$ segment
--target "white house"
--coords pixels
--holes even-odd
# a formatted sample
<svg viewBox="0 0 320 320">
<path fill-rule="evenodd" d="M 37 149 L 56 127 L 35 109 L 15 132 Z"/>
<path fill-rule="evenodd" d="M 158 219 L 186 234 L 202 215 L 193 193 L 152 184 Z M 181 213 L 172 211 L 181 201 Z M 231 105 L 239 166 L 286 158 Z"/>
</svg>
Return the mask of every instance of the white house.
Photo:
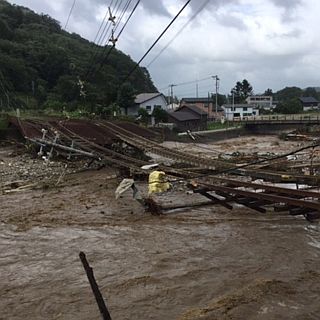
<svg viewBox="0 0 320 320">
<path fill-rule="evenodd" d="M 138 114 L 138 110 L 141 108 L 147 110 L 150 115 L 152 114 L 154 109 L 159 108 L 166 110 L 167 104 L 165 97 L 162 93 L 141 93 L 136 96 L 134 105 L 128 108 L 128 115 L 137 116 Z"/>
<path fill-rule="evenodd" d="M 259 111 L 256 106 L 245 104 L 226 104 L 222 106 L 226 120 L 232 121 L 238 119 L 243 119 L 246 117 L 250 117 L 259 115 Z"/>
<path fill-rule="evenodd" d="M 258 95 L 252 95 L 254 96 L 249 96 L 246 100 L 247 104 L 255 106 L 260 107 L 266 110 L 272 110 L 273 108 L 273 98 L 272 96 Z"/>
</svg>

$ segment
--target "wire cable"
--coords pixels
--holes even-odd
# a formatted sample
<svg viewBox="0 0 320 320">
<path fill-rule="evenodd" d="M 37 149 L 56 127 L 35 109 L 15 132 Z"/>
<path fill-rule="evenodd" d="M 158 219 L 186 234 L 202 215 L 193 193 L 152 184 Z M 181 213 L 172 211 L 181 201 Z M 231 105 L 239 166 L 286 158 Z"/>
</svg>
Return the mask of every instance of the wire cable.
<svg viewBox="0 0 320 320">
<path fill-rule="evenodd" d="M 130 14 L 128 18 L 124 24 L 122 28 L 119 33 L 118 32 L 117 38 L 119 38 L 125 28 L 127 24 L 131 18 L 133 14 L 138 6 L 141 0 L 138 0 Z"/>
<path fill-rule="evenodd" d="M 91 74 L 94 75 L 95 71 L 95 64 L 96 64 L 100 65 L 101 61 L 102 61 L 108 58 L 114 46 L 114 44 L 110 47 L 105 46 L 102 50 L 102 51 L 99 57 L 99 51 L 100 47 L 97 47 L 97 49 L 85 77 L 86 77 L 87 80 Z M 123 12 L 127 9 L 127 5 L 129 1 L 131 2 L 131 0 L 128 0 L 127 1 L 124 7 L 120 13 L 121 18 L 117 19 L 117 22 L 115 28 L 110 33 L 109 31 L 112 24 L 112 23 L 109 24 L 107 29 L 106 30 L 107 25 L 108 24 L 106 24 L 102 33 L 98 41 L 98 45 L 106 45 L 112 35 L 112 32 L 116 29 L 118 25 L 120 20 L 123 16 Z M 121 1 L 117 0 L 117 1 L 115 5 L 115 11 L 114 15 L 116 16 L 117 15 L 119 10 L 122 3 L 122 0 Z"/>
<path fill-rule="evenodd" d="M 69 13 L 66 23 L 64 28 L 66 31 L 67 24 L 68 26 L 69 20 L 70 18 L 72 13 L 75 6 L 76 0 L 74 0 L 70 10 Z"/>
<path fill-rule="evenodd" d="M 154 42 L 151 46 L 141 58 L 135 65 L 126 77 L 122 84 L 119 87 L 124 84 L 140 64 L 150 52 L 159 41 L 162 37 L 167 31 L 171 26 L 184 10 L 188 5 L 191 1 L 192 0 L 188 0 L 179 11 L 176 15 L 162 32 Z"/>
<path fill-rule="evenodd" d="M 102 28 L 102 27 L 104 24 L 109 13 L 109 7 L 111 8 L 112 6 L 112 4 L 114 0 L 112 0 L 108 9 L 106 12 L 106 13 L 102 21 L 95 37 L 93 41 L 93 43 L 95 43 Z"/>
<path fill-rule="evenodd" d="M 89 60 L 90 61 L 88 65 L 89 65 L 88 69 L 84 77 L 86 79 L 88 78 L 89 74 L 93 71 L 94 67 L 94 64 L 97 63 L 98 59 L 97 58 L 99 55 L 100 46 L 104 41 L 107 35 L 109 30 L 112 23 L 111 23 L 108 25 L 108 21 L 107 21 L 102 31 L 98 40 L 97 45 L 94 49 Z M 114 14 L 116 15 L 121 5 L 122 1 L 117 0 L 114 7 Z M 103 55 L 105 51 L 105 48 L 104 48 L 102 53 L 100 54 Z M 109 14 L 109 9 L 108 9 L 106 14 Z M 96 63 L 95 61 L 96 59 Z"/>
<path fill-rule="evenodd" d="M 109 49 L 106 55 L 104 57 L 104 54 L 106 51 L 108 47 L 105 47 L 101 57 L 103 57 L 98 65 L 98 67 L 94 72 L 94 69 L 92 70 L 93 72 L 92 76 L 96 73 L 100 71 L 103 66 L 106 62 L 115 46 L 115 44 L 113 44 Z M 125 22 L 122 28 L 118 34 L 117 35 L 116 37 L 119 41 L 119 38 L 122 33 L 127 25 L 133 14 L 137 8 L 141 0 L 138 0 L 132 10 L 129 16 Z M 114 31 L 116 31 L 120 24 L 122 20 L 125 13 L 130 5 L 130 4 L 132 0 L 128 0 L 124 8 L 121 13 L 116 25 L 114 29 Z"/>
<path fill-rule="evenodd" d="M 182 32 L 197 16 L 205 7 L 208 3 L 211 0 L 206 0 L 202 5 L 191 17 L 178 31 L 168 42 L 160 51 L 151 61 L 147 66 L 148 69 L 160 56 L 171 44 Z"/>
</svg>

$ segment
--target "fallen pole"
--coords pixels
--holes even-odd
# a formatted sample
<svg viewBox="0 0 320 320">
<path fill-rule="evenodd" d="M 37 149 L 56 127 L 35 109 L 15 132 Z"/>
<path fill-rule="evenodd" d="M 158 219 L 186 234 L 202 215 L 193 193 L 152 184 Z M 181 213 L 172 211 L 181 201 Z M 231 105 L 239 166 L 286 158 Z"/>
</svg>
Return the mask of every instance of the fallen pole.
<svg viewBox="0 0 320 320">
<path fill-rule="evenodd" d="M 84 252 L 80 252 L 79 256 L 82 263 L 86 272 L 91 288 L 95 297 L 97 303 L 103 320 L 111 320 L 111 317 L 107 308 L 105 302 L 101 293 L 94 277 L 93 269 L 90 266 L 86 258 L 86 256 Z"/>
</svg>

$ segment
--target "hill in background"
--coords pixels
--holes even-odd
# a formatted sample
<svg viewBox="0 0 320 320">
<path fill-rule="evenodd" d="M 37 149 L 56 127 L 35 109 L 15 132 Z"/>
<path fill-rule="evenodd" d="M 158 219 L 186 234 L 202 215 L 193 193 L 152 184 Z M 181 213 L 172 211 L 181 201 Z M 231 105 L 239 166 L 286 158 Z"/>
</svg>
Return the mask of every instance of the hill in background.
<svg viewBox="0 0 320 320">
<path fill-rule="evenodd" d="M 42 109 L 46 108 L 74 110 L 81 108 L 95 112 L 108 107 L 119 99 L 119 92 L 125 96 L 135 92 L 153 92 L 157 91 L 146 68 L 138 67 L 121 91 L 117 90 L 136 63 L 129 56 L 114 48 L 100 69 L 100 62 L 109 50 L 110 46 L 100 47 L 82 38 L 76 34 L 71 34 L 63 30 L 58 22 L 49 16 L 43 14 L 39 15 L 27 8 L 10 4 L 4 0 L 0 0 L 0 109 L 7 107 L 8 101 L 11 107 L 23 107 L 33 109 Z M 79 80 L 84 81 L 83 91 L 85 95 L 80 95 L 81 87 Z"/>
</svg>

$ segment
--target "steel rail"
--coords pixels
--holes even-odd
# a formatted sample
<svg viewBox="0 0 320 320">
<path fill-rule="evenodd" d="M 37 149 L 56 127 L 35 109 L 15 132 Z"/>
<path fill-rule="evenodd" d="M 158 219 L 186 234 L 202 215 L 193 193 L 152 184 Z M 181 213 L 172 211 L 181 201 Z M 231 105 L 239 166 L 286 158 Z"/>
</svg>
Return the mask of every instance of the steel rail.
<svg viewBox="0 0 320 320">
<path fill-rule="evenodd" d="M 217 160 L 196 156 L 178 151 L 174 151 L 168 148 L 161 146 L 157 143 L 145 138 L 144 138 L 118 126 L 108 122 L 108 127 L 106 124 L 99 122 L 97 125 L 105 127 L 110 130 L 120 139 L 145 151 L 150 152 L 184 163 L 189 164 L 211 170 L 216 170 L 216 165 L 223 166 L 224 168 L 229 167 L 225 162 L 221 162 Z"/>
<path fill-rule="evenodd" d="M 90 145 L 95 149 L 97 149 L 112 156 L 112 157 L 126 161 L 127 162 L 122 163 L 124 168 L 129 166 L 128 162 L 132 162 L 137 166 L 131 166 L 131 168 L 139 172 L 147 173 L 145 172 L 148 172 L 140 167 L 151 164 L 149 162 L 134 158 L 117 152 L 104 147 L 87 139 L 86 139 L 59 123 L 60 126 L 65 130 L 79 139 L 83 140 L 85 142 Z M 169 167 L 161 165 L 159 165 L 159 169 L 160 169 L 171 175 L 175 176 L 184 177 L 188 177 L 193 174 L 183 170 Z M 69 139 L 73 139 L 70 136 Z M 118 163 L 119 161 L 115 162 Z"/>
<path fill-rule="evenodd" d="M 236 189 L 219 185 L 213 185 L 200 182 L 197 186 L 204 187 L 208 190 L 212 191 L 225 192 L 230 195 L 234 194 L 237 195 L 241 195 L 250 198 L 261 199 L 271 203 L 271 204 L 284 203 L 286 204 L 304 208 L 308 208 L 312 209 L 316 211 L 320 211 L 320 202 L 304 200 L 276 195 L 273 195 L 260 192 L 256 192 L 244 190 Z"/>
<path fill-rule="evenodd" d="M 314 192 L 303 190 L 292 189 L 274 186 L 272 186 L 264 184 L 260 184 L 249 182 L 223 178 L 217 177 L 210 178 L 210 176 L 209 176 L 204 183 L 209 183 L 206 181 L 210 181 L 212 183 L 220 182 L 237 187 L 244 187 L 251 188 L 256 190 L 259 189 L 276 193 L 281 194 L 295 195 L 301 197 L 320 198 L 320 193 L 318 192 Z"/>
</svg>

